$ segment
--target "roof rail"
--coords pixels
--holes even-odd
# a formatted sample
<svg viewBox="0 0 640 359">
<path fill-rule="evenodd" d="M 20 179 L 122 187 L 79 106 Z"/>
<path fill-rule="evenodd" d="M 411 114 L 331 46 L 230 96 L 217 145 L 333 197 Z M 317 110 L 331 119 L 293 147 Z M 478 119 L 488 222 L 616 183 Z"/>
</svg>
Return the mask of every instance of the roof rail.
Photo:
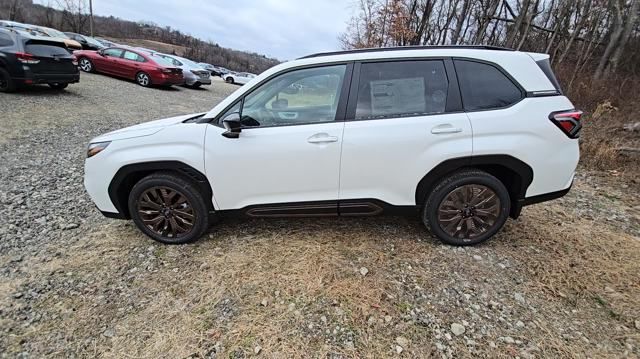
<svg viewBox="0 0 640 359">
<path fill-rule="evenodd" d="M 512 51 L 516 51 L 513 49 L 503 47 L 483 45 L 417 45 L 415 46 L 382 47 L 376 48 L 366 48 L 349 50 L 317 53 L 298 58 L 299 59 L 313 58 L 316 57 L 337 55 L 372 52 L 392 51 L 415 50 L 442 49 L 470 49 L 489 50 Z"/>
</svg>

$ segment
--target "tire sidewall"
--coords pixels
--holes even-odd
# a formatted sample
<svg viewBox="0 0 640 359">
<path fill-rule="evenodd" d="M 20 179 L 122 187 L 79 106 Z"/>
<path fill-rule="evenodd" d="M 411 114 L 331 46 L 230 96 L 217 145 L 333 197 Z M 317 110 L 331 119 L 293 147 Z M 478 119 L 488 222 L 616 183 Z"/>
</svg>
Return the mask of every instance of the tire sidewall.
<svg viewBox="0 0 640 359">
<path fill-rule="evenodd" d="M 446 243 L 454 245 L 462 246 L 478 244 L 487 240 L 497 233 L 503 226 L 508 218 L 510 210 L 510 196 L 505 186 L 496 178 L 488 174 L 484 175 L 475 173 L 473 175 L 457 178 L 441 185 L 436 186 L 435 190 L 429 197 L 425 205 L 423 213 L 423 221 L 434 235 Z M 488 231 L 473 239 L 463 239 L 455 238 L 446 233 L 440 226 L 438 219 L 438 209 L 441 203 L 450 192 L 461 186 L 472 184 L 487 186 L 496 193 L 500 200 L 500 214 L 493 227 Z"/>
<path fill-rule="evenodd" d="M 80 66 L 79 66 L 81 70 L 85 72 L 90 73 L 94 71 L 94 66 L 92 62 L 88 58 L 84 57 L 82 57 L 79 61 Z M 84 70 L 82 67 L 82 63 L 86 63 L 89 65 L 89 69 L 88 70 Z"/>
<path fill-rule="evenodd" d="M 16 89 L 15 83 L 11 78 L 10 74 L 3 68 L 0 67 L 0 78 L 3 78 L 7 83 L 6 87 L 4 88 L 0 88 L 0 93 L 2 92 L 7 93 L 14 92 Z"/>
<path fill-rule="evenodd" d="M 152 85 L 151 80 L 150 75 L 145 72 L 137 72 L 136 75 L 135 80 L 137 84 L 144 87 L 148 87 Z M 148 81 L 146 85 L 142 84 L 139 79 L 140 74 L 141 75 L 145 75 L 147 77 Z"/>
<path fill-rule="evenodd" d="M 129 196 L 128 203 L 129 212 L 133 221 L 142 232 L 156 241 L 167 244 L 180 244 L 192 242 L 198 239 L 208 228 L 208 210 L 202 195 L 193 184 L 183 178 L 171 175 L 151 175 L 139 181 L 132 189 Z M 185 236 L 173 239 L 160 236 L 145 226 L 137 212 L 137 202 L 142 193 L 149 188 L 158 186 L 167 187 L 177 191 L 186 196 L 194 211 L 195 217 L 194 226 L 191 232 Z"/>
</svg>

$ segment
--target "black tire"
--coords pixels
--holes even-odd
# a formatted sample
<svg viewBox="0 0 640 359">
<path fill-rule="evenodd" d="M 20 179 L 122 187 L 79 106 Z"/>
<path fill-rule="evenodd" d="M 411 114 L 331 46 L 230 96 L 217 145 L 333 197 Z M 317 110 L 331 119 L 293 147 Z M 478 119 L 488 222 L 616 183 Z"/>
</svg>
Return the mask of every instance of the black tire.
<svg viewBox="0 0 640 359">
<path fill-rule="evenodd" d="M 192 90 L 193 89 L 199 89 L 201 87 L 201 83 L 199 82 L 197 82 L 191 85 Z"/>
<path fill-rule="evenodd" d="M 226 78 L 225 81 L 225 82 L 230 84 L 234 84 L 234 80 L 233 77 L 230 76 Z"/>
<path fill-rule="evenodd" d="M 95 72 L 95 68 L 91 60 L 85 57 L 81 57 L 78 61 L 78 67 L 83 71 L 89 73 Z"/>
<path fill-rule="evenodd" d="M 4 68 L 0 68 L 0 92 L 8 93 L 16 91 L 16 85 L 14 81 L 12 80 L 10 75 Z"/>
<path fill-rule="evenodd" d="M 129 211 L 134 222 L 141 231 L 156 241 L 167 244 L 182 244 L 194 241 L 201 237 L 209 227 L 209 212 L 203 195 L 191 181 L 175 174 L 167 173 L 155 173 L 145 177 L 135 184 L 129 195 L 128 204 Z M 179 233 L 182 229 L 188 229 L 184 233 Z M 172 190 L 174 194 L 173 197 L 169 197 Z M 185 216 L 190 213 L 191 218 Z"/>
<path fill-rule="evenodd" d="M 135 81 L 141 86 L 146 87 L 152 86 L 151 77 L 145 72 L 142 71 L 137 73 L 135 77 Z"/>
<path fill-rule="evenodd" d="M 437 184 L 426 200 L 422 216 L 423 222 L 430 232 L 445 243 L 459 246 L 474 245 L 486 241 L 494 235 L 504 226 L 510 211 L 510 197 L 508 191 L 502 182 L 487 172 L 473 169 L 457 171 Z"/>
<path fill-rule="evenodd" d="M 48 84 L 52 89 L 57 90 L 62 90 L 68 87 L 68 83 L 50 83 Z"/>
</svg>

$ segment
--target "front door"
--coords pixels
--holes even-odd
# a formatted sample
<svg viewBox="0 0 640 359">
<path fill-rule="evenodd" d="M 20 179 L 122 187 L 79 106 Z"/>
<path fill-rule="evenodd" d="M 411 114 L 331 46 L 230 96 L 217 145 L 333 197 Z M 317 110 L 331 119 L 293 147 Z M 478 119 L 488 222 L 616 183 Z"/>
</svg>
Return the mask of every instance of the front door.
<svg viewBox="0 0 640 359">
<path fill-rule="evenodd" d="M 277 76 L 260 85 L 242 98 L 206 130 L 205 157 L 206 174 L 213 188 L 215 202 L 219 209 L 240 209 L 254 206 L 277 205 L 278 209 L 256 209 L 253 214 L 274 215 L 297 211 L 301 214 L 314 215 L 336 214 L 339 183 L 339 168 L 344 122 L 340 121 L 338 107 L 346 105 L 340 98 L 344 93 L 343 84 L 349 65 L 334 65 L 322 67 L 294 70 Z M 222 119 L 239 116 L 243 126 L 238 138 L 223 137 Z"/>
<path fill-rule="evenodd" d="M 118 65 L 117 63 L 118 59 L 122 56 L 123 50 L 116 48 L 109 48 L 102 51 L 102 56 L 96 56 L 94 62 L 96 69 L 100 72 L 106 73 L 114 75 L 119 75 Z"/>
</svg>

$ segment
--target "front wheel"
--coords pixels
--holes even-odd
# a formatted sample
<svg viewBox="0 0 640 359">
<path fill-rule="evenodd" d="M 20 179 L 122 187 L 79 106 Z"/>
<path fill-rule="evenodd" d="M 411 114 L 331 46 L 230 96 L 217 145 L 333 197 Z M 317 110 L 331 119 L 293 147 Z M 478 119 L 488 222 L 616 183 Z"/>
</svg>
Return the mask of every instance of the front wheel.
<svg viewBox="0 0 640 359">
<path fill-rule="evenodd" d="M 479 170 L 470 169 L 457 172 L 445 178 L 438 184 L 427 198 L 423 213 L 423 221 L 433 234 L 444 242 L 453 245 L 474 245 L 485 241 L 490 238 L 500 230 L 506 222 L 510 209 L 510 199 L 508 191 L 502 182 L 490 174 Z"/>
<path fill-rule="evenodd" d="M 167 244 L 181 244 L 194 241 L 203 235 L 209 226 L 209 217 L 208 208 L 201 193 L 193 183 L 179 176 L 168 173 L 155 173 L 144 178 L 134 185 L 129 195 L 128 206 L 132 218 L 137 227 L 144 233 L 156 241 Z"/>
<path fill-rule="evenodd" d="M 226 79 L 226 83 L 233 84 L 234 82 L 234 81 L 233 77 L 227 77 Z"/>
<path fill-rule="evenodd" d="M 149 87 L 151 84 L 150 76 L 146 73 L 144 72 L 140 72 L 136 74 L 136 82 L 141 86 L 145 87 Z"/>
<path fill-rule="evenodd" d="M 84 57 L 79 60 L 79 68 L 83 71 L 89 73 L 94 71 L 94 67 L 92 62 L 88 58 L 84 58 Z"/>
</svg>

